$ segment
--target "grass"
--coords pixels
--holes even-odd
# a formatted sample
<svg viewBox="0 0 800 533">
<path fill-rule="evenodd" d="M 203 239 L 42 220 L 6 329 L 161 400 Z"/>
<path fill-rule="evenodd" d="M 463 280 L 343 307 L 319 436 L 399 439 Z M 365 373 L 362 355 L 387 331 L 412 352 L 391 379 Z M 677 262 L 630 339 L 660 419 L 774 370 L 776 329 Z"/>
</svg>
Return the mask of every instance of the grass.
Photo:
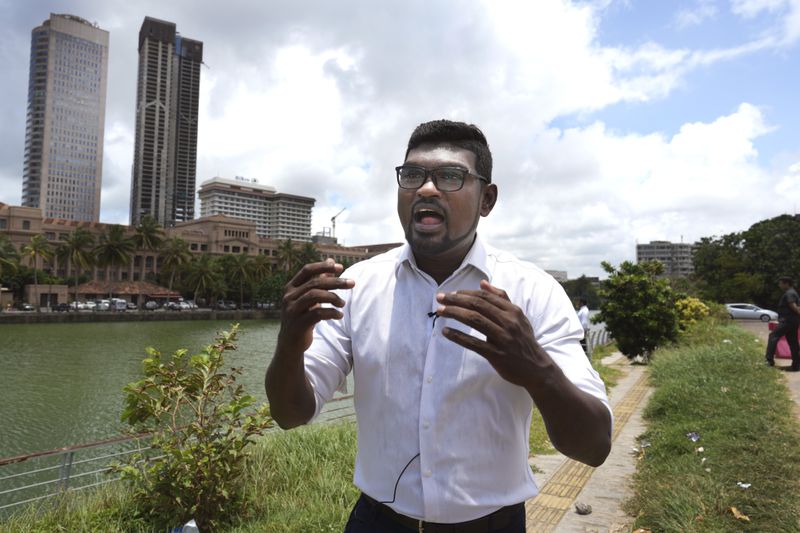
<svg viewBox="0 0 800 533">
<path fill-rule="evenodd" d="M 781 374 L 763 365 L 763 345 L 750 334 L 732 325 L 720 325 L 709 321 L 700 324 L 676 346 L 656 352 L 651 363 L 651 381 L 656 389 L 644 413 L 649 428 L 642 438 L 649 442 L 635 477 L 634 498 L 628 502 L 628 511 L 637 517 L 635 527 L 649 528 L 654 532 L 725 532 L 729 531 L 800 532 L 800 433 Z M 692 431 L 701 438 L 695 443 L 686 436 Z M 733 507 L 749 519 L 735 518 Z M 744 489 L 738 482 L 751 485 Z"/>
</svg>

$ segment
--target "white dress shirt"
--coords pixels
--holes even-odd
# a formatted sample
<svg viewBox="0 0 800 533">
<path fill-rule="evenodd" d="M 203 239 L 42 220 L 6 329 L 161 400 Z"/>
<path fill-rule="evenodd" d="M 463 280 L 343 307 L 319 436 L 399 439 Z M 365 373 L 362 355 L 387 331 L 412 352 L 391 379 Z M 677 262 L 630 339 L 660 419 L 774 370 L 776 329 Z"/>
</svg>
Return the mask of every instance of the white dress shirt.
<svg viewBox="0 0 800 533">
<path fill-rule="evenodd" d="M 586 305 L 582 305 L 577 312 L 578 317 L 582 327 L 584 330 L 588 330 L 590 326 L 589 319 L 589 310 Z"/>
<path fill-rule="evenodd" d="M 482 278 L 507 292 L 510 300 L 523 310 L 533 326 L 535 338 L 575 385 L 608 405 L 604 384 L 589 363 L 579 343 L 584 333 L 570 302 L 560 285 L 540 268 L 483 244 L 478 238 L 459 268 L 440 285 L 417 267 L 408 244 L 350 267 L 342 276 L 356 281 L 353 289 L 338 293 L 346 302 L 343 319 L 320 322 L 315 330 L 313 343 L 305 355 L 305 370 L 316 396 L 316 415 L 353 370 L 354 401 L 358 425 L 358 448 L 353 483 L 372 498 L 384 502 L 401 514 L 433 522 L 451 523 L 471 520 L 535 496 L 538 492 L 528 461 L 532 400 L 526 390 L 501 378 L 483 357 L 446 339 L 440 332 L 445 325 L 485 339 L 483 335 L 450 318 L 428 316 L 438 308 L 436 293 L 478 288 Z"/>
</svg>

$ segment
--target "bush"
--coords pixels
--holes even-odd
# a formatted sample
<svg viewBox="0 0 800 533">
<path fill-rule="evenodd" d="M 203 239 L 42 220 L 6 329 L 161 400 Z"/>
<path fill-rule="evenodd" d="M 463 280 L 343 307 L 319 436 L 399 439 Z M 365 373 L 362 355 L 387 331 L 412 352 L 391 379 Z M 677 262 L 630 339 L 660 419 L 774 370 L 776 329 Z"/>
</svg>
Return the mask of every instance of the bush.
<svg viewBox="0 0 800 533">
<path fill-rule="evenodd" d="M 147 348 L 148 357 L 143 362 L 145 378 L 125 387 L 126 406 L 121 419 L 129 424 L 131 433 L 152 433 L 149 453 L 134 453 L 126 464 L 114 467 L 132 486 L 134 500 L 145 516 L 162 526 L 179 525 L 194 518 L 202 531 L 212 531 L 235 516 L 242 508 L 242 470 L 247 453 L 245 447 L 272 424 L 267 404 L 246 412 L 255 402 L 255 397 L 244 394 L 242 386 L 235 383 L 241 369 L 232 368 L 228 374 L 222 371 L 224 352 L 235 349 L 238 323 L 228 332 L 223 332 L 200 354 L 187 358 L 185 349 L 176 351 L 168 361 L 162 363 L 161 354 L 153 348 Z"/>
<path fill-rule="evenodd" d="M 627 261 L 620 264 L 619 271 L 607 262 L 602 263 L 603 268 L 610 276 L 599 293 L 604 299 L 600 306 L 600 312 L 593 318 L 593 322 L 605 322 L 608 331 L 615 341 L 620 351 L 630 359 L 641 356 L 647 360 L 655 348 L 666 341 L 674 340 L 677 335 L 678 317 L 671 288 L 666 280 L 657 278 L 663 271 L 663 265 L 658 261 L 635 264 Z"/>
<path fill-rule="evenodd" d="M 699 299 L 694 297 L 686 297 L 677 300 L 675 303 L 678 315 L 678 326 L 681 331 L 684 331 L 709 315 L 710 311 L 709 307 Z"/>
</svg>

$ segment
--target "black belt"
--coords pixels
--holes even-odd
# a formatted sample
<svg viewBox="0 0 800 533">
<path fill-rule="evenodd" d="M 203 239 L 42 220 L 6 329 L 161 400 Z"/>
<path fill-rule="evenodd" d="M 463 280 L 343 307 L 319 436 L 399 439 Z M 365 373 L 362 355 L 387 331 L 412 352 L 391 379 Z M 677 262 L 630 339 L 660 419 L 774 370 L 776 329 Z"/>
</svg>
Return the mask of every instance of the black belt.
<svg viewBox="0 0 800 533">
<path fill-rule="evenodd" d="M 362 492 L 361 499 L 371 511 L 378 513 L 396 523 L 415 531 L 423 533 L 488 533 L 508 527 L 514 517 L 520 512 L 524 512 L 524 502 L 504 507 L 488 515 L 474 520 L 451 524 L 428 522 L 416 519 L 397 513 L 386 505 L 375 500 Z"/>
</svg>

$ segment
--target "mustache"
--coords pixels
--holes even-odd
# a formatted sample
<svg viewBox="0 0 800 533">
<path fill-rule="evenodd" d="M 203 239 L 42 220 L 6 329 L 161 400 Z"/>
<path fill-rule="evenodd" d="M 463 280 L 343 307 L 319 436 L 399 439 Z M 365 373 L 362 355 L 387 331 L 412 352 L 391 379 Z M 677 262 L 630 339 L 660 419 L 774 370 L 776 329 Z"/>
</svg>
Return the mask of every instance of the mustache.
<svg viewBox="0 0 800 533">
<path fill-rule="evenodd" d="M 440 203 L 434 200 L 428 199 L 420 199 L 413 203 L 411 207 L 412 213 L 416 211 L 418 207 L 425 207 L 434 208 L 438 211 L 444 214 L 445 210 Z"/>
</svg>

